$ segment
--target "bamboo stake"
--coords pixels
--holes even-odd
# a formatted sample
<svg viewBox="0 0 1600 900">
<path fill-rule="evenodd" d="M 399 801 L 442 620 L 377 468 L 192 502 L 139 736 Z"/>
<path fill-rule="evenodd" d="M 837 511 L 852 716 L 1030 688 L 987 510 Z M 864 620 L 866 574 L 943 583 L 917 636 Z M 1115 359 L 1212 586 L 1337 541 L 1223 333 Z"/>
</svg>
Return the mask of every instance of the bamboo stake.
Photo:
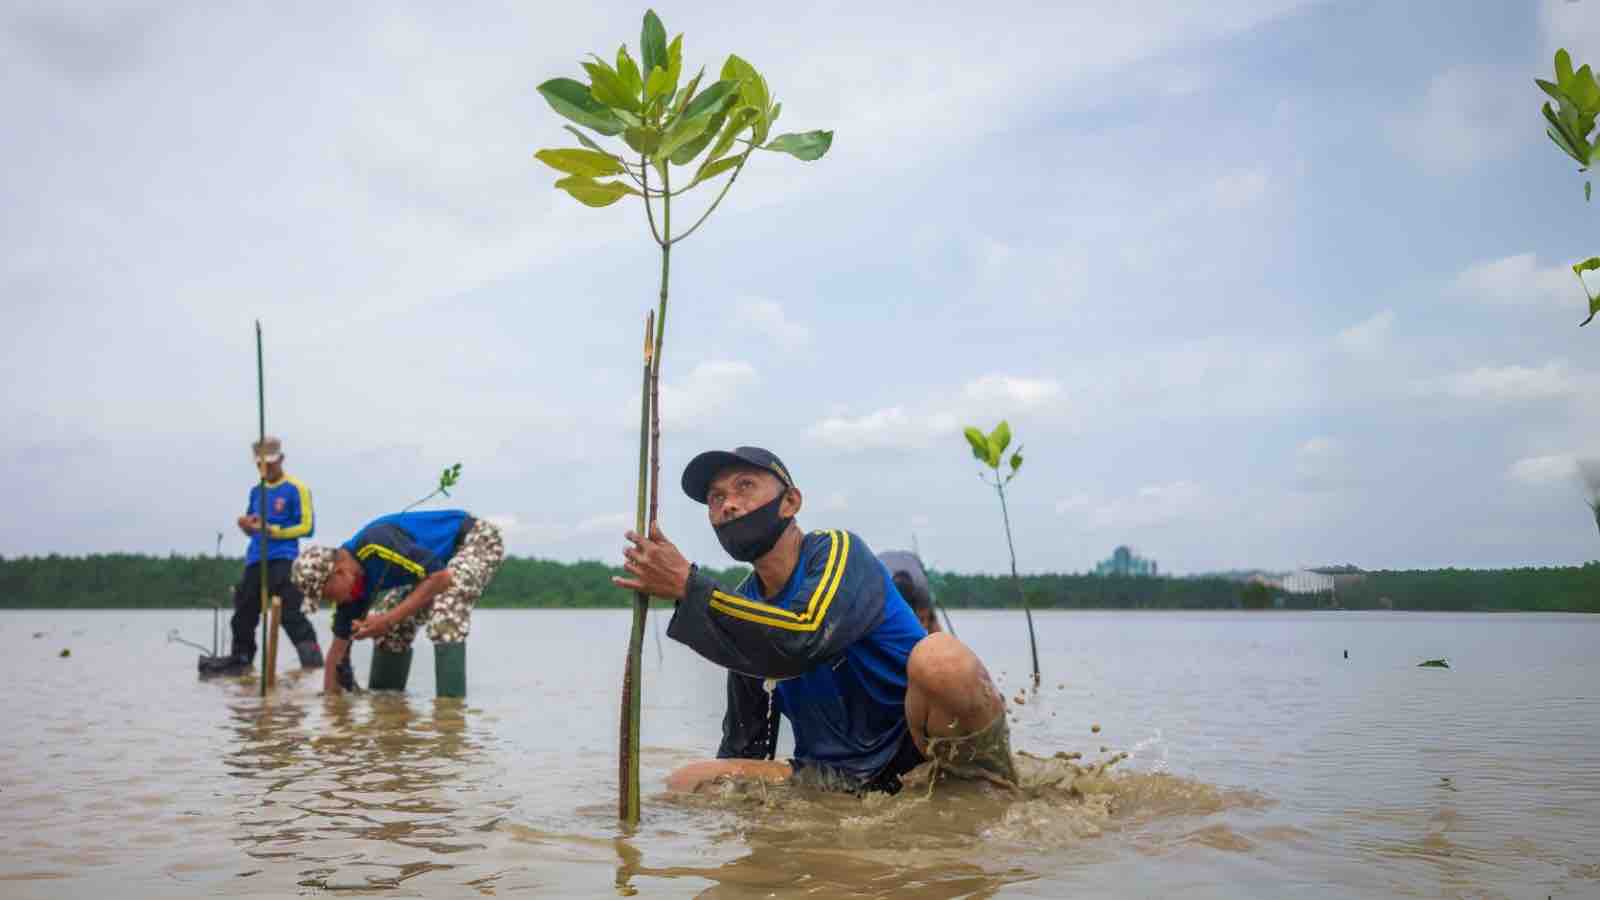
<svg viewBox="0 0 1600 900">
<path fill-rule="evenodd" d="M 260 525 L 257 535 L 258 547 L 258 566 L 260 578 L 259 604 L 264 605 L 269 592 L 268 573 L 267 518 L 268 512 L 266 470 L 257 457 L 259 479 L 258 510 Z M 258 449 L 264 444 L 265 437 L 264 396 L 264 377 L 261 323 L 255 320 L 258 387 Z M 264 655 L 262 662 L 262 676 L 260 681 L 259 696 L 265 697 L 268 688 L 267 659 Z M 266 615 L 263 615 L 263 632 L 261 644 L 264 648 L 268 638 Z"/>
<path fill-rule="evenodd" d="M 639 767 L 642 639 L 649 600 L 648 595 L 637 591 L 634 597 L 632 626 L 623 682 L 619 738 L 619 818 L 627 825 L 636 825 L 639 818 Z M 652 406 L 651 384 L 655 353 L 654 335 L 655 315 L 653 311 L 646 315 L 641 392 L 639 466 L 636 505 L 636 533 L 648 534 L 647 504 L 650 458 L 650 430 Z"/>
<path fill-rule="evenodd" d="M 282 607 L 282 601 L 278 596 L 271 597 L 270 611 L 268 617 L 268 633 L 265 644 L 264 675 L 263 681 L 268 688 L 274 687 L 276 680 L 276 663 Z"/>
</svg>

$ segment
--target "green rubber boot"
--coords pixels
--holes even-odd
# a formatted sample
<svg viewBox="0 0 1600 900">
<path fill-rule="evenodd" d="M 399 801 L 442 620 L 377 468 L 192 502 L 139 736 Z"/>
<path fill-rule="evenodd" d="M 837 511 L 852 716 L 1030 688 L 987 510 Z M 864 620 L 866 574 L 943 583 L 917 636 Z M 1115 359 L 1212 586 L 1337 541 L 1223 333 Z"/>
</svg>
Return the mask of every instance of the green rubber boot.
<svg viewBox="0 0 1600 900">
<path fill-rule="evenodd" d="M 442 642 L 434 644 L 436 680 L 436 696 L 461 698 L 466 696 L 466 646 L 464 642 Z"/>
<path fill-rule="evenodd" d="M 402 653 L 396 653 L 374 646 L 369 677 L 368 690 L 391 690 L 404 691 L 407 683 L 413 655 L 412 649 L 408 648 Z"/>
</svg>

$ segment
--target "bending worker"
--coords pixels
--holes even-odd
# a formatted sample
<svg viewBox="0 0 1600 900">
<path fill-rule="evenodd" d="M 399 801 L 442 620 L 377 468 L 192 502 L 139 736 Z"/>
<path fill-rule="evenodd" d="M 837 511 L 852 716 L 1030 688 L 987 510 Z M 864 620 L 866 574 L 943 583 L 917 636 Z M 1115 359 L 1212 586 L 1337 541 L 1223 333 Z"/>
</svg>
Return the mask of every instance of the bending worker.
<svg viewBox="0 0 1600 900">
<path fill-rule="evenodd" d="M 257 468 L 266 483 L 266 505 L 263 511 L 260 485 L 253 486 L 248 497 L 246 513 L 236 521 L 240 530 L 248 539 L 245 571 L 234 593 L 234 611 L 231 621 L 232 644 L 229 656 L 200 658 L 200 676 L 241 675 L 251 671 L 257 649 L 256 638 L 262 607 L 260 568 L 262 542 L 257 535 L 266 527 L 266 559 L 269 595 L 282 599 L 282 629 L 294 645 L 303 668 L 312 669 L 323 666 L 323 657 L 316 633 L 303 608 L 303 598 L 290 577 L 291 567 L 299 552 L 299 539 L 314 534 L 314 514 L 311 493 L 304 483 L 284 472 L 282 447 L 280 439 L 269 436 L 251 446 Z"/>
<path fill-rule="evenodd" d="M 682 487 L 691 498 L 706 505 L 711 526 L 730 557 L 753 565 L 753 572 L 731 590 L 688 561 L 657 527 L 648 538 L 629 532 L 621 587 L 677 601 L 667 634 L 727 670 L 727 708 L 717 760 L 691 764 L 670 776 L 669 789 L 689 790 L 723 775 L 797 781 L 835 789 L 896 791 L 900 775 L 932 757 L 947 771 L 1015 784 L 1004 701 L 979 658 L 950 634 L 928 635 L 894 585 L 889 572 L 857 535 L 841 530 L 804 532 L 794 523 L 804 498 L 778 457 L 759 447 L 739 447 L 731 452 L 711 451 L 693 458 L 682 476 Z M 779 714 L 794 728 L 795 757 L 788 761 L 774 761 Z"/>
<path fill-rule="evenodd" d="M 434 645 L 437 697 L 465 696 L 465 646 L 472 610 L 497 571 L 505 555 L 500 529 L 459 509 L 394 513 L 371 521 L 341 547 L 307 547 L 293 566 L 293 578 L 302 592 L 337 604 L 324 687 L 327 694 L 337 693 L 340 686 L 331 669 L 347 659 L 352 639 L 375 639 L 368 687 L 374 690 L 404 690 L 412 659 L 412 643 L 418 630 L 425 624 Z"/>
</svg>

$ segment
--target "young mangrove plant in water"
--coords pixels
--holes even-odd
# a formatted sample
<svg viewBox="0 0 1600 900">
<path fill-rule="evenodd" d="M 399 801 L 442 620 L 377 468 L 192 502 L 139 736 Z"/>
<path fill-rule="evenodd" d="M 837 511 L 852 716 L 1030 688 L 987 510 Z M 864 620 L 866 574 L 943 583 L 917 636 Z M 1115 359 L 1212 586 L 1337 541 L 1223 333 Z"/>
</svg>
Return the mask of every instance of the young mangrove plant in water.
<svg viewBox="0 0 1600 900">
<path fill-rule="evenodd" d="M 1005 488 L 1018 474 L 1023 463 L 1022 446 L 1018 446 L 1007 461 L 1004 455 L 1012 437 L 1009 424 L 1003 419 L 990 433 L 986 434 L 976 427 L 966 426 L 964 433 L 974 457 L 991 470 L 989 474 L 978 472 L 979 478 L 996 490 L 1001 505 L 1013 581 L 1023 605 L 1028 627 L 1034 686 L 1039 687 L 1041 678 L 1034 627 L 1029 604 L 1017 571 L 1013 539 L 1009 519 Z M 1010 472 L 1002 475 L 1002 462 L 1008 462 Z"/>
<path fill-rule="evenodd" d="M 1546 101 L 1541 109 L 1548 124 L 1547 136 L 1565 153 L 1579 164 L 1579 173 L 1587 173 L 1592 167 L 1600 166 L 1600 134 L 1593 134 L 1600 111 L 1600 85 L 1588 64 L 1574 71 L 1568 50 L 1559 49 L 1554 58 L 1555 82 L 1536 79 L 1536 84 L 1557 103 L 1556 108 Z M 1587 325 L 1600 311 L 1600 293 L 1592 292 L 1584 278 L 1584 273 L 1600 270 L 1600 255 L 1571 265 L 1588 299 L 1588 316 L 1580 325 Z M 1584 184 L 1584 195 L 1587 203 L 1592 199 L 1592 183 L 1586 178 Z"/>
<path fill-rule="evenodd" d="M 559 77 L 540 84 L 539 91 L 552 108 L 572 123 L 565 126 L 581 146 L 540 150 L 535 157 L 564 175 L 554 185 L 589 207 L 607 207 L 627 197 L 641 200 L 650 234 L 660 250 L 660 280 L 653 323 L 647 325 L 641 423 L 639 507 L 643 508 L 648 479 L 648 511 L 637 523 L 640 534 L 654 530 L 659 489 L 660 435 L 659 385 L 666 323 L 671 250 L 695 232 L 720 204 L 756 150 L 785 153 L 807 162 L 821 158 L 831 146 L 832 131 L 813 131 L 770 136 L 781 111 L 761 73 L 738 55 L 728 55 L 715 81 L 703 86 L 704 68 L 680 88 L 683 71 L 682 34 L 668 42 L 664 25 L 652 9 L 644 15 L 637 62 L 625 44 L 617 49 L 613 62 L 595 55 L 582 64 L 588 82 Z M 630 643 L 624 677 L 619 760 L 619 817 L 629 825 L 638 821 L 639 659 L 649 598 L 636 594 Z M 688 228 L 673 232 L 673 202 L 698 186 L 720 181 L 721 187 Z M 590 135 L 620 139 L 627 148 L 606 149 Z M 673 189 L 674 170 L 681 170 L 679 188 Z"/>
</svg>

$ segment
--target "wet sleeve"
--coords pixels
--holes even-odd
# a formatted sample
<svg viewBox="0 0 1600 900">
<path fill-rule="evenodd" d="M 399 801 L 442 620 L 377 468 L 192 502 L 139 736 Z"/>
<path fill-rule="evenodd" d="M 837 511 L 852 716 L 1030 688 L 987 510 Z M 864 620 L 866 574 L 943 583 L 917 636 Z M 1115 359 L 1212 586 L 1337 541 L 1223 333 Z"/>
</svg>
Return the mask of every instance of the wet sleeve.
<svg viewBox="0 0 1600 900">
<path fill-rule="evenodd" d="M 770 697 L 760 680 L 731 671 L 727 675 L 727 705 L 722 727 L 722 739 L 717 752 L 717 758 L 770 759 L 775 749 L 777 735 L 770 705 Z"/>
<path fill-rule="evenodd" d="M 837 656 L 882 622 L 885 590 L 881 566 L 866 545 L 850 532 L 833 531 L 813 536 L 822 543 L 808 555 L 802 585 L 793 594 L 792 609 L 751 599 L 727 591 L 697 569 L 691 577 L 685 597 L 677 604 L 668 629 L 669 635 L 710 661 L 733 671 L 760 678 L 796 677 Z"/>
<path fill-rule="evenodd" d="M 355 558 L 364 566 L 373 561 L 380 563 L 380 569 L 385 571 L 391 567 L 402 571 L 418 580 L 444 567 L 430 552 L 412 539 L 405 531 L 394 525 L 379 525 L 363 531 L 356 543 Z M 380 585 L 389 583 L 385 578 L 374 579 L 370 587 L 375 589 Z"/>
</svg>

